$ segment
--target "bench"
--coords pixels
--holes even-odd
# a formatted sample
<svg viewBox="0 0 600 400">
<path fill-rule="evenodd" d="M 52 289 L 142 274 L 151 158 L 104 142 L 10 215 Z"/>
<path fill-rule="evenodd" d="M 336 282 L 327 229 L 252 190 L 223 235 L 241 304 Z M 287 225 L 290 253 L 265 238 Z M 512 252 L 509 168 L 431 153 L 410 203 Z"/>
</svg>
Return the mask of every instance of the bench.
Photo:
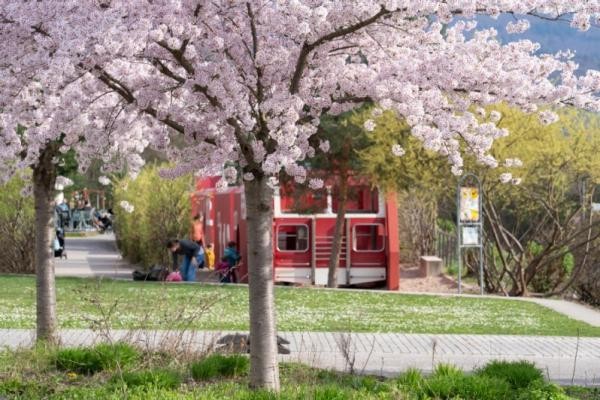
<svg viewBox="0 0 600 400">
<path fill-rule="evenodd" d="M 441 258 L 434 256 L 422 256 L 420 259 L 420 266 L 419 271 L 421 277 L 436 276 L 442 274 L 443 262 Z"/>
</svg>

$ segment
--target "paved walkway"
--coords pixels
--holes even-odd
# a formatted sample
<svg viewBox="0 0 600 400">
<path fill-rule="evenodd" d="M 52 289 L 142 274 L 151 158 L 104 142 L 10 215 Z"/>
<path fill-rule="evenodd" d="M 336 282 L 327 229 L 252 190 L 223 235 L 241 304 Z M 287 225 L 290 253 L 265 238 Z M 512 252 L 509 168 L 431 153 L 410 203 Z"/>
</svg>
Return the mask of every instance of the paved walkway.
<svg viewBox="0 0 600 400">
<path fill-rule="evenodd" d="M 561 384 L 570 384 L 572 379 L 574 383 L 581 385 L 600 385 L 600 338 L 543 337 L 495 335 L 460 335 L 337 333 L 313 332 L 283 332 L 279 335 L 289 341 L 290 355 L 280 355 L 282 361 L 298 361 L 321 368 L 330 368 L 342 371 L 350 369 L 344 350 L 354 358 L 354 368 L 355 372 L 389 376 L 394 376 L 412 367 L 428 372 L 439 363 L 451 363 L 467 371 L 475 369 L 492 360 L 529 360 L 538 365 L 549 379 Z M 117 330 L 101 334 L 86 330 L 62 330 L 61 335 L 63 346 L 87 345 L 106 340 L 126 340 L 148 350 L 173 346 L 190 351 L 202 352 L 215 346 L 219 338 L 232 332 L 198 331 L 131 331 Z M 14 348 L 32 345 L 34 334 L 33 330 L 0 330 L 0 345 Z"/>
<path fill-rule="evenodd" d="M 121 257 L 116 247 L 114 234 L 104 234 L 86 237 L 67 237 L 65 246 L 68 259 L 55 259 L 55 270 L 57 276 L 93 277 L 131 278 L 132 267 L 125 261 Z"/>
<path fill-rule="evenodd" d="M 585 322 L 593 326 L 600 327 L 600 311 L 591 307 L 577 303 L 562 300 L 535 298 L 527 298 L 522 300 L 524 300 L 533 302 L 551 309 L 557 312 L 568 316 L 571 318 Z"/>
</svg>

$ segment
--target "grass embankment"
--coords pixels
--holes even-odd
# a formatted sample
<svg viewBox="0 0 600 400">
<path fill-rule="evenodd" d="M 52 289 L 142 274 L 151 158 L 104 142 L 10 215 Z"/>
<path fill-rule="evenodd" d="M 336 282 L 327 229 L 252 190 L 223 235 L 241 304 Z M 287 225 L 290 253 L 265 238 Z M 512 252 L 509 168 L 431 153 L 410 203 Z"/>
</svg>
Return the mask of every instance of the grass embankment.
<svg viewBox="0 0 600 400">
<path fill-rule="evenodd" d="M 25 399 L 72 400 L 81 399 L 114 400 L 120 399 L 139 400 L 177 399 L 292 400 L 316 399 L 321 400 L 363 399 L 394 400 L 444 400 L 448 399 L 475 400 L 549 400 L 594 399 L 599 393 L 596 389 L 576 388 L 561 388 L 545 381 L 541 370 L 526 362 L 492 362 L 471 374 L 466 374 L 450 365 L 438 365 L 431 376 L 425 377 L 416 370 L 410 370 L 396 378 L 384 379 L 372 376 L 359 376 L 315 369 L 297 364 L 281 364 L 282 391 L 278 395 L 262 391 L 253 391 L 248 388 L 248 357 L 241 355 L 201 355 L 187 354 L 183 359 L 168 353 L 145 353 L 126 344 L 107 345 L 103 344 L 95 347 L 55 350 L 39 347 L 34 349 L 0 353 L 0 398 Z"/>
<path fill-rule="evenodd" d="M 533 303 L 506 299 L 443 297 L 386 293 L 277 287 L 276 292 L 278 328 L 282 331 L 338 331 L 371 332 L 499 334 L 576 336 L 579 329 L 581 336 L 600 336 L 600 329 L 575 320 Z M 103 312 L 110 315 L 109 324 L 114 328 L 136 328 L 161 329 L 178 327 L 164 325 L 168 314 L 182 313 L 180 320 L 185 320 L 186 328 L 209 330 L 248 330 L 248 300 L 247 287 L 152 283 L 68 278 L 57 278 L 58 315 L 61 328 L 89 328 L 92 321 L 100 319 Z M 33 328 L 35 324 L 35 279 L 28 276 L 2 276 L 0 280 L 0 328 Z"/>
</svg>

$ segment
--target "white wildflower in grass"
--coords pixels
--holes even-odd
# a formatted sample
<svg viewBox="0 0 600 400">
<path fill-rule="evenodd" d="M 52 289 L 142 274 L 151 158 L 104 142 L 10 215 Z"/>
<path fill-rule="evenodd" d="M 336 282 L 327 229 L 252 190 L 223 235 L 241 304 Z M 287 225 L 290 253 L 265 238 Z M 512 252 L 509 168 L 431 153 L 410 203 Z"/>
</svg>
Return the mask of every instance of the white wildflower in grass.
<svg viewBox="0 0 600 400">
<path fill-rule="evenodd" d="M 125 200 L 124 200 L 119 203 L 120 207 L 128 213 L 132 213 L 134 210 L 135 209 L 134 206 L 127 201 Z"/>
<path fill-rule="evenodd" d="M 405 150 L 402 147 L 402 146 L 398 144 L 394 144 L 391 150 L 393 155 L 397 157 L 400 157 L 406 154 Z"/>
<path fill-rule="evenodd" d="M 370 132 L 374 130 L 376 126 L 376 123 L 372 120 L 370 119 L 364 122 L 363 126 L 366 130 Z"/>
<path fill-rule="evenodd" d="M 522 180 L 521 178 L 515 178 L 510 182 L 514 185 L 518 185 L 517 186 L 521 184 Z"/>
<path fill-rule="evenodd" d="M 104 176 L 100 176 L 98 179 L 98 181 L 101 185 L 106 186 L 107 186 L 111 184 L 111 180 L 108 177 Z"/>
<path fill-rule="evenodd" d="M 500 175 L 499 179 L 501 182 L 505 184 L 511 182 L 512 178 L 512 174 L 510 173 L 504 173 Z"/>
</svg>

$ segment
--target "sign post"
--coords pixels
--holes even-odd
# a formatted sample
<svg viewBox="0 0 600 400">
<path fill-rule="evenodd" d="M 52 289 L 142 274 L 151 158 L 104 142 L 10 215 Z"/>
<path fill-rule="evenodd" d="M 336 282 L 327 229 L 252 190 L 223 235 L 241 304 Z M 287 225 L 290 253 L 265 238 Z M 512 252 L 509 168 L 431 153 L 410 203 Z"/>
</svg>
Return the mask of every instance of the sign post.
<svg viewBox="0 0 600 400">
<path fill-rule="evenodd" d="M 462 294 L 462 250 L 465 248 L 479 248 L 479 270 L 480 294 L 484 295 L 483 268 L 483 232 L 482 201 L 481 184 L 479 178 L 473 174 L 465 174 L 459 180 L 457 190 L 457 247 L 458 269 L 458 293 Z"/>
</svg>

